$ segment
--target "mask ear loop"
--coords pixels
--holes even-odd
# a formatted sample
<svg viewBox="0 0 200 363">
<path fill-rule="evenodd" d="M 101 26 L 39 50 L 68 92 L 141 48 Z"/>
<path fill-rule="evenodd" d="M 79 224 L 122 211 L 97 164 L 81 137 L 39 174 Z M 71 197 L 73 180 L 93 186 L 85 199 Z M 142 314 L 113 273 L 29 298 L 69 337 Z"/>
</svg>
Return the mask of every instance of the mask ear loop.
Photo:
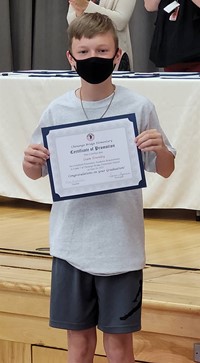
<svg viewBox="0 0 200 363">
<path fill-rule="evenodd" d="M 116 56 L 118 51 L 119 51 L 119 47 L 118 47 L 115 52 L 113 59 L 113 62 Z M 113 70 L 114 70 L 117 64 L 118 63 L 114 64 L 113 65 Z"/>
<path fill-rule="evenodd" d="M 70 56 L 74 59 L 73 60 L 77 61 L 77 60 L 72 54 L 70 50 L 69 51 Z"/>
<path fill-rule="evenodd" d="M 77 60 L 72 54 L 70 50 L 69 49 L 69 53 L 71 57 L 72 57 L 75 62 L 77 62 Z M 77 73 L 77 68 L 73 65 L 72 67 L 74 68 Z"/>
</svg>

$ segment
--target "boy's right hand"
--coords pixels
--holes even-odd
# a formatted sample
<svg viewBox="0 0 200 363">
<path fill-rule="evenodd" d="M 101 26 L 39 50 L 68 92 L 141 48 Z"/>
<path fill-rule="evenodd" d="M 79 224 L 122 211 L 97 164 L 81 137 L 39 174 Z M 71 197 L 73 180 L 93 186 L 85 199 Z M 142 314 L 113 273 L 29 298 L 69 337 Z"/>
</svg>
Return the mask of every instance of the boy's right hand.
<svg viewBox="0 0 200 363">
<path fill-rule="evenodd" d="M 34 179 L 38 179 L 42 174 L 42 167 L 49 158 L 49 151 L 43 145 L 37 144 L 30 144 L 24 152 L 23 169 L 26 175 L 31 178 Z"/>
</svg>

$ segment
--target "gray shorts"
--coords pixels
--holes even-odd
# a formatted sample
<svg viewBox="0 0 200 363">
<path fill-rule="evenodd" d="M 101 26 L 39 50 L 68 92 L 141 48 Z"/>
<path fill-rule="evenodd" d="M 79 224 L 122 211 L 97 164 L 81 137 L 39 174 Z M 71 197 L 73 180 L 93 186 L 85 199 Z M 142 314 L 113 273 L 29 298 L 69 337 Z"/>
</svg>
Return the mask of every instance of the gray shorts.
<svg viewBox="0 0 200 363">
<path fill-rule="evenodd" d="M 134 271 L 118 275 L 106 276 L 95 276 L 79 270 L 69 264 L 66 261 L 53 257 L 50 311 L 50 326 L 63 329 L 72 330 L 79 330 L 88 329 L 96 326 L 105 333 L 129 333 L 141 330 L 142 283 L 143 279 L 143 270 Z"/>
</svg>

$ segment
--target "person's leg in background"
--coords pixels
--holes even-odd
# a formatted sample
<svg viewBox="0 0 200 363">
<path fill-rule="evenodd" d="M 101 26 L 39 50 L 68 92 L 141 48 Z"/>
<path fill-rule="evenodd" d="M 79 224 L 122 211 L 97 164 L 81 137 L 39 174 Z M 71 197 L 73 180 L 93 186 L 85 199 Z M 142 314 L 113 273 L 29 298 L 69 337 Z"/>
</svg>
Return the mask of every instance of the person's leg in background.
<svg viewBox="0 0 200 363">
<path fill-rule="evenodd" d="M 200 72 L 200 61 L 196 62 L 191 62 L 179 63 L 172 65 L 170 65 L 164 68 L 164 71 L 167 72 Z"/>
</svg>

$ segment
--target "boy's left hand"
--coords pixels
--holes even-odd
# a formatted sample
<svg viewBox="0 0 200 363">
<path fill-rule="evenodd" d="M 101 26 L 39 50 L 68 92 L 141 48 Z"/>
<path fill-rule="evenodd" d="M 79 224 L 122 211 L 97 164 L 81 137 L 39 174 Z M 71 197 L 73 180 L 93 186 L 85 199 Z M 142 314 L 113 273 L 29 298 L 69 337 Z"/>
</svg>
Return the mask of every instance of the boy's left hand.
<svg viewBox="0 0 200 363">
<path fill-rule="evenodd" d="M 170 176 L 174 169 L 174 157 L 173 153 L 169 151 L 163 140 L 162 134 L 155 129 L 151 129 L 145 131 L 138 135 L 135 139 L 136 144 L 139 149 L 145 152 L 149 152 L 152 151 L 156 153 L 156 172 L 160 175 L 166 178 Z"/>
<path fill-rule="evenodd" d="M 166 147 L 163 141 L 163 138 L 160 132 L 159 132 L 155 129 L 150 129 L 145 131 L 144 131 L 135 138 L 135 140 L 137 147 L 141 150 L 145 152 L 153 151 L 157 153 L 164 148 L 166 148 Z"/>
</svg>

